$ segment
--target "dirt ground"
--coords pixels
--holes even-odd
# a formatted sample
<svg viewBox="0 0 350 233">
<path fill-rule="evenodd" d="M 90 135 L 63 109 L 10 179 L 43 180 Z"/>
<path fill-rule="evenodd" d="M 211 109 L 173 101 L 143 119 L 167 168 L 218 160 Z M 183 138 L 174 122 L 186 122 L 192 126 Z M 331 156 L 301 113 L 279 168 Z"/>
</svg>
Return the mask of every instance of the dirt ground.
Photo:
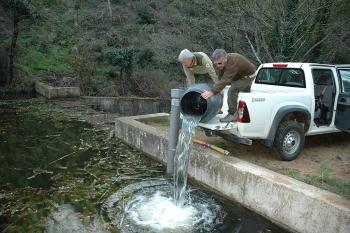
<svg viewBox="0 0 350 233">
<path fill-rule="evenodd" d="M 281 161 L 273 149 L 267 148 L 258 141 L 253 141 L 253 145 L 249 146 L 226 141 L 219 137 L 206 137 L 202 130 L 197 130 L 196 134 L 196 138 L 230 151 L 231 155 L 241 159 L 289 176 L 310 184 L 339 194 L 350 199 L 350 134 L 344 133 L 336 133 L 313 136 L 306 137 L 304 148 L 299 156 L 294 161 Z M 167 118 L 163 119 L 155 119 L 143 121 L 147 124 L 167 130 L 169 124 Z"/>
</svg>

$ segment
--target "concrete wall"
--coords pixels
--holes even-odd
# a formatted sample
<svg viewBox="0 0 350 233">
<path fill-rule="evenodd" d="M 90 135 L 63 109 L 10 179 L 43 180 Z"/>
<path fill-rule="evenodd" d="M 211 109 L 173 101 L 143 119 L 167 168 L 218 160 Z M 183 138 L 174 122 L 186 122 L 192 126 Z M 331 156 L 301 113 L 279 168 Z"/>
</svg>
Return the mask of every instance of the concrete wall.
<svg viewBox="0 0 350 233">
<path fill-rule="evenodd" d="M 170 112 L 170 100 L 157 98 L 128 97 L 92 97 L 84 96 L 80 98 L 87 103 L 93 107 L 93 108 L 105 111 L 119 114 L 124 116 L 139 115 L 153 113 L 166 112 Z"/>
<path fill-rule="evenodd" d="M 237 202 L 259 214 L 264 216 L 279 225 L 293 232 L 312 233 L 320 232 L 325 233 L 350 233 L 350 201 L 332 193 L 317 188 L 291 178 L 241 160 L 234 157 L 225 157 L 217 153 L 195 144 L 192 149 L 190 157 L 189 168 L 189 176 L 201 183 L 233 201 Z M 166 133 L 154 127 L 146 125 L 138 121 L 138 119 L 167 115 L 168 114 L 153 114 L 143 116 L 118 118 L 116 121 L 116 136 L 124 141 L 128 144 L 163 162 L 166 162 L 167 150 L 168 143 Z"/>
<path fill-rule="evenodd" d="M 36 92 L 45 97 L 49 99 L 58 98 L 75 97 L 79 97 L 80 95 L 80 91 L 79 87 L 53 87 L 38 81 L 35 84 L 35 88 Z"/>
<path fill-rule="evenodd" d="M 166 112 L 170 112 L 170 100 L 166 99 L 155 98 L 133 97 L 98 97 L 80 96 L 80 89 L 77 87 L 53 87 L 41 82 L 37 81 L 35 84 L 35 91 L 41 95 L 49 99 L 60 98 L 75 97 L 79 97 L 94 108 L 96 109 L 105 111 L 113 113 L 117 113 L 123 116 L 140 115 L 153 113 Z"/>
</svg>

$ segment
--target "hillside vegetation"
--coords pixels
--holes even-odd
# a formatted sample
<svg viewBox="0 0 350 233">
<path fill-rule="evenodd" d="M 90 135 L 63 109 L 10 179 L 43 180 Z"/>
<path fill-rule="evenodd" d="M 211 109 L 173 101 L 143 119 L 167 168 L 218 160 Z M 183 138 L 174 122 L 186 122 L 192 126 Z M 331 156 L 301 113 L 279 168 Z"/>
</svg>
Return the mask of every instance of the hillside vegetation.
<svg viewBox="0 0 350 233">
<path fill-rule="evenodd" d="M 219 1 L 197 0 L 190 1 L 182 0 L 84 0 L 5 0 L 0 3 L 0 78 L 1 86 L 15 86 L 22 85 L 35 77 L 60 85 L 80 85 L 85 95 L 117 96 L 122 95 L 158 96 L 164 97 L 168 96 L 170 88 L 184 84 L 185 78 L 177 58 L 178 53 L 184 48 L 196 51 L 203 51 L 210 55 L 215 48 L 224 48 L 230 52 L 238 52 L 248 57 L 257 65 L 266 62 L 290 61 L 332 63 L 350 63 L 350 2 L 346 0 L 268 0 L 264 1 L 242 0 L 223 0 Z"/>
</svg>

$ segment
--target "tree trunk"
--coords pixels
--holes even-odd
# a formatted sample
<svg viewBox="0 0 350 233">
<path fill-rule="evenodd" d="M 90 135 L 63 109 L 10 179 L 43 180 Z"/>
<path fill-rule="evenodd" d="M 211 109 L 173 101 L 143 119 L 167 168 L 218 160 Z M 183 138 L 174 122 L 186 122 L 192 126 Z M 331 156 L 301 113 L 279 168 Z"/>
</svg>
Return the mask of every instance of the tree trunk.
<svg viewBox="0 0 350 233">
<path fill-rule="evenodd" d="M 17 6 L 15 5 L 13 9 L 13 29 L 12 38 L 9 56 L 9 68 L 8 79 L 7 83 L 9 84 L 12 83 L 12 82 L 14 78 L 14 60 L 16 45 L 19 31 L 18 27 L 19 21 L 19 16 L 17 10 Z"/>
<path fill-rule="evenodd" d="M 111 4 L 110 0 L 107 0 L 108 7 L 109 11 L 109 15 L 110 15 L 111 22 L 113 22 L 113 17 Z"/>
</svg>

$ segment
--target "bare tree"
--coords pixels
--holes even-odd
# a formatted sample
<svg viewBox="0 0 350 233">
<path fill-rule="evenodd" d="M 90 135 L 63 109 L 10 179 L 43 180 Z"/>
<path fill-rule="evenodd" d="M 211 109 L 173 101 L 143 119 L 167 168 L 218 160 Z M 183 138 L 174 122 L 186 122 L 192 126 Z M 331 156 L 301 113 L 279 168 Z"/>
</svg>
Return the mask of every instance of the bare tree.
<svg viewBox="0 0 350 233">
<path fill-rule="evenodd" d="M 113 20 L 113 17 L 111 4 L 110 0 L 107 0 L 107 3 L 110 17 L 112 23 Z"/>
<path fill-rule="evenodd" d="M 31 1 L 21 0 L 7 0 L 2 3 L 2 4 L 12 12 L 12 24 L 13 28 L 12 32 L 10 49 L 9 54 L 8 77 L 7 84 L 12 83 L 12 82 L 14 78 L 14 66 L 15 54 L 17 43 L 18 36 L 20 31 L 19 26 L 20 22 L 26 18 L 33 17 L 33 19 L 36 15 L 35 9 L 34 5 L 32 5 Z"/>
</svg>

